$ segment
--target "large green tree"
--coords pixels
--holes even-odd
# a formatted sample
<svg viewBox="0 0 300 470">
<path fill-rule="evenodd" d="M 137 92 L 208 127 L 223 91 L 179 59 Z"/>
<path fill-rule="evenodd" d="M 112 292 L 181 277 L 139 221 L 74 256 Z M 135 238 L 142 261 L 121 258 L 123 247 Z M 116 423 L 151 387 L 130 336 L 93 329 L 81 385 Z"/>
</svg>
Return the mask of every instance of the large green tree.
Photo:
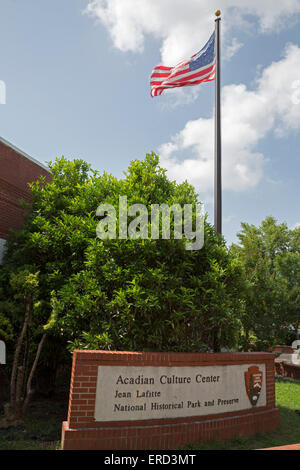
<svg viewBox="0 0 300 470">
<path fill-rule="evenodd" d="M 246 307 L 242 319 L 244 331 L 244 343 L 255 341 L 257 349 L 266 349 L 275 344 L 288 344 L 295 338 L 300 319 L 300 228 L 290 230 L 285 223 L 278 223 L 273 217 L 268 217 L 257 227 L 242 222 L 242 229 L 238 235 L 239 243 L 232 246 L 232 252 L 239 257 L 245 267 L 248 283 L 246 294 Z"/>
<path fill-rule="evenodd" d="M 12 305 L 13 299 L 9 281 L 10 275 L 26 266 L 32 272 L 39 272 L 38 297 L 44 304 L 35 317 L 37 334 L 39 325 L 48 324 L 47 337 L 44 349 L 53 352 L 51 344 L 55 344 L 56 353 L 61 355 L 65 348 L 96 348 L 126 350 L 156 350 L 193 351 L 220 350 L 221 346 L 229 348 L 235 346 L 240 327 L 240 317 L 244 306 L 240 296 L 244 288 L 243 266 L 228 249 L 222 237 L 216 235 L 210 224 L 205 220 L 205 244 L 201 250 L 186 250 L 186 239 L 112 239 L 102 240 L 96 237 L 96 228 L 99 222 L 96 211 L 100 204 L 112 204 L 118 212 L 119 196 L 126 196 L 128 204 L 144 204 L 151 211 L 151 204 L 193 204 L 194 209 L 198 203 L 194 188 L 187 183 L 177 184 L 167 178 L 165 170 L 159 167 L 159 159 L 154 153 L 146 155 L 145 160 L 132 162 L 123 178 L 118 179 L 106 173 L 100 174 L 91 170 L 90 166 L 82 160 L 67 161 L 63 157 L 49 164 L 53 179 L 49 184 L 42 179 L 31 185 L 32 203 L 24 227 L 9 238 L 0 280 L 2 288 L 0 316 L 5 311 L 11 329 L 20 330 L 24 318 L 21 305 Z"/>
</svg>

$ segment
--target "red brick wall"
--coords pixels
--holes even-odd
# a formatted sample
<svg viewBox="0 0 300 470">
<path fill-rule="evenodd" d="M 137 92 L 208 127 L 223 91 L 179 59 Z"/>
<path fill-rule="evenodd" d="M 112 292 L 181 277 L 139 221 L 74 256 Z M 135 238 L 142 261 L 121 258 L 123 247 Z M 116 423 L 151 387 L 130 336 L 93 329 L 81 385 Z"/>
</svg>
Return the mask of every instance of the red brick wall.
<svg viewBox="0 0 300 470">
<path fill-rule="evenodd" d="M 0 140 L 0 238 L 6 239 L 10 229 L 19 229 L 23 223 L 23 211 L 18 200 L 23 199 L 30 202 L 30 191 L 27 184 L 37 179 L 42 175 L 46 177 L 49 182 L 51 179 L 51 173 L 41 166 L 23 155 L 16 150 L 7 145 Z"/>
<path fill-rule="evenodd" d="M 279 410 L 275 408 L 275 391 L 274 354 L 266 353 L 230 353 L 208 354 L 112 352 L 104 351 L 74 351 L 70 391 L 68 417 L 62 428 L 62 449 L 175 449 L 188 443 L 197 442 L 206 442 L 212 439 L 219 440 L 231 439 L 237 436 L 248 436 L 257 432 L 263 432 L 273 429 L 279 425 Z M 246 364 L 265 364 L 266 370 L 266 406 L 246 410 L 194 417 L 132 421 L 95 422 L 94 417 L 98 365 L 165 366 L 204 366 Z"/>
<path fill-rule="evenodd" d="M 291 378 L 293 379 L 300 380 L 300 364 L 296 364 L 290 363 L 283 361 L 275 360 L 275 373 L 282 376 Z"/>
<path fill-rule="evenodd" d="M 292 346 L 282 345 L 276 345 L 271 348 L 270 347 L 271 352 L 278 354 L 292 354 L 294 351 Z"/>
</svg>

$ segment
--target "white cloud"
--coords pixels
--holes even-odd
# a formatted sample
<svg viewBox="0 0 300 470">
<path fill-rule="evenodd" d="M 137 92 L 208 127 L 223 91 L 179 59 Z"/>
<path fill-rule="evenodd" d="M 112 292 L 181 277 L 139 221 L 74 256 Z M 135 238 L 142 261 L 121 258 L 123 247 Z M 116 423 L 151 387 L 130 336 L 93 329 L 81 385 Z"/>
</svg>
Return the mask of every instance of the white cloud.
<svg viewBox="0 0 300 470">
<path fill-rule="evenodd" d="M 238 38 L 233 38 L 231 41 L 231 43 L 226 45 L 225 49 L 225 53 L 222 57 L 226 60 L 230 60 L 238 51 L 239 50 L 243 47 L 243 43 L 242 43 L 236 39 Z"/>
<path fill-rule="evenodd" d="M 239 29 L 255 28 L 260 33 L 271 33 L 288 26 L 299 20 L 300 8 L 300 0 L 212 0 L 208 3 L 204 0 L 90 0 L 85 12 L 97 19 L 107 30 L 115 47 L 122 51 L 142 52 L 147 35 L 160 40 L 161 63 L 171 66 L 192 55 L 204 45 L 214 27 L 214 11 L 220 7 L 222 14 L 222 57 L 229 60 L 243 45 L 234 37 Z M 265 159 L 263 154 L 257 150 L 257 144 L 273 130 L 278 138 L 293 130 L 298 130 L 300 125 L 300 107 L 292 97 L 297 91 L 293 85 L 299 79 L 300 61 L 300 49 L 294 45 L 288 45 L 283 58 L 264 69 L 259 69 L 254 91 L 242 84 L 226 86 L 222 91 L 223 183 L 223 188 L 238 191 L 255 187 L 263 177 Z M 179 181 L 187 179 L 199 189 L 210 195 L 213 184 L 213 158 L 214 118 L 206 119 L 202 118 L 188 122 L 182 130 L 160 147 L 161 162 L 168 170 L 169 176 Z M 176 106 L 190 101 L 199 90 L 193 87 L 191 90 L 178 90 L 165 95 L 166 106 Z"/>
<path fill-rule="evenodd" d="M 256 186 L 262 178 L 265 160 L 263 154 L 256 150 L 257 145 L 269 132 L 274 131 L 279 137 L 291 131 L 300 129 L 300 106 L 292 103 L 291 98 L 293 81 L 299 76 L 300 64 L 300 48 L 291 44 L 286 47 L 283 58 L 264 69 L 257 79 L 255 90 L 250 90 L 243 84 L 225 86 L 222 90 L 222 134 L 223 156 L 222 164 L 223 176 L 223 188 L 228 190 L 243 191 Z M 169 177 L 180 182 L 186 179 L 203 193 L 211 194 L 213 183 L 213 166 L 214 120 L 213 116 L 208 119 L 201 118 L 188 122 L 183 129 L 160 147 L 158 152 L 161 158 L 161 165 L 167 169 Z"/>
<path fill-rule="evenodd" d="M 235 219 L 235 215 L 227 215 L 229 216 L 224 216 L 223 218 L 223 222 L 225 223 L 229 223 L 233 221 Z"/>
<path fill-rule="evenodd" d="M 240 44 L 236 40 L 232 43 L 226 41 L 228 34 L 232 28 L 240 27 L 244 29 L 253 19 L 257 22 L 260 32 L 268 32 L 285 27 L 298 17 L 300 10 L 300 0 L 239 0 L 211 0 L 208 4 L 207 0 L 90 0 L 85 11 L 93 17 L 97 18 L 107 29 L 115 47 L 123 51 L 143 52 L 145 36 L 150 35 L 161 41 L 161 54 L 162 64 L 173 66 L 180 60 L 192 55 L 204 45 L 214 27 L 214 10 L 221 8 L 223 20 L 222 25 L 222 32 L 225 36 L 225 56 L 232 54 L 240 48 Z"/>
<path fill-rule="evenodd" d="M 159 107 L 163 110 L 170 109 L 196 102 L 195 101 L 199 95 L 200 91 L 199 86 L 191 87 L 174 88 L 164 91 L 164 99 L 158 103 Z"/>
</svg>

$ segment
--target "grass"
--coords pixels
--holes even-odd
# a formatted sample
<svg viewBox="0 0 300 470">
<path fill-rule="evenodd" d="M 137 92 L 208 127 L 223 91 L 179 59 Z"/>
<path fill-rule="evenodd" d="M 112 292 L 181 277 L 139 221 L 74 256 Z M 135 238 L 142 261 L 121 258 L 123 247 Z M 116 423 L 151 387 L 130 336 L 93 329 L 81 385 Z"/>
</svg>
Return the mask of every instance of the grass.
<svg viewBox="0 0 300 470">
<path fill-rule="evenodd" d="M 15 426 L 3 427 L 0 426 L 0 450 L 56 450 L 60 448 L 61 426 L 67 415 L 68 396 L 66 391 L 50 399 L 40 398 L 33 401 L 29 407 L 27 415 L 22 423 Z M 281 424 L 277 430 L 263 434 L 258 434 L 248 439 L 238 438 L 224 443 L 216 442 L 211 442 L 207 444 L 190 445 L 185 447 L 186 450 L 245 450 L 277 446 L 300 443 L 300 415 L 294 411 L 300 409 L 300 381 L 287 381 L 285 382 L 276 382 L 276 406 L 280 408 Z"/>
<path fill-rule="evenodd" d="M 4 400 L 0 401 L 0 450 L 55 450 L 60 448 L 61 431 L 62 421 L 66 421 L 68 402 L 68 392 L 64 389 L 51 398 L 45 398 L 41 397 L 34 400 L 29 405 L 27 413 L 23 421 L 18 423 L 14 426 L 10 425 L 1 425 L 1 418 L 3 418 L 3 404 Z"/>
<path fill-rule="evenodd" d="M 198 450 L 244 450 L 259 449 L 300 443 L 300 415 L 294 410 L 300 410 L 300 381 L 286 381 L 284 382 L 276 382 L 276 405 L 280 410 L 280 427 L 274 431 L 262 434 L 258 433 L 250 438 L 244 438 L 238 437 L 230 441 L 221 443 L 211 441 L 210 443 L 197 445 L 193 444 L 188 446 L 187 449 Z"/>
</svg>

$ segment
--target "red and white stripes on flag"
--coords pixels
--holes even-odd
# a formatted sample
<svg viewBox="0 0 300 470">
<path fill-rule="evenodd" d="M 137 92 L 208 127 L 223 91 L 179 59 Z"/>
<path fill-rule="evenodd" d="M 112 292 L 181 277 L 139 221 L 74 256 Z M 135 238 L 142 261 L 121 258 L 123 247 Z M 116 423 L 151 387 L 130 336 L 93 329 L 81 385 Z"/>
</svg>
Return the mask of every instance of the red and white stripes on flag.
<svg viewBox="0 0 300 470">
<path fill-rule="evenodd" d="M 215 56 L 215 48 L 214 33 L 213 33 L 203 49 L 202 49 L 188 60 L 181 62 L 174 67 L 159 66 L 155 66 L 150 77 L 151 96 L 153 97 L 161 95 L 164 90 L 172 88 L 197 85 L 203 82 L 211 81 L 215 79 L 215 67 L 216 63 Z"/>
</svg>

